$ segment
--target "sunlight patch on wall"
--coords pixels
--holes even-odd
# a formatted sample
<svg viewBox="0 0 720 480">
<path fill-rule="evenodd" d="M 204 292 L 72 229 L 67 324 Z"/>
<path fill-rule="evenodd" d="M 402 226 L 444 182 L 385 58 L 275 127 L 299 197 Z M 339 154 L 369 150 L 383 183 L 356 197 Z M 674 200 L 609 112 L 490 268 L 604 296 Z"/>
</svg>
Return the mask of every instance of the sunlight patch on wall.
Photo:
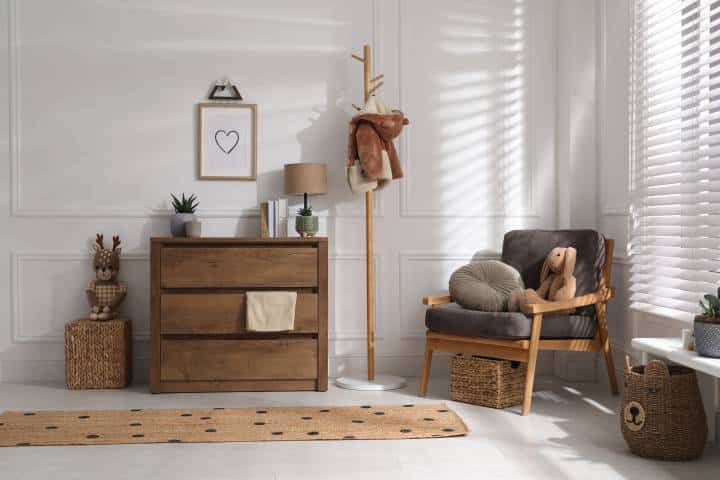
<svg viewBox="0 0 720 480">
<path fill-rule="evenodd" d="M 497 0 L 480 3 L 451 1 L 442 5 L 429 5 L 424 13 L 406 11 L 411 16 L 434 16 L 434 23 L 424 22 L 423 33 L 413 31 L 412 22 L 405 39 L 412 42 L 413 49 L 408 51 L 409 59 L 405 95 L 413 108 L 411 130 L 407 143 L 411 158 L 404 188 L 404 215 L 442 217 L 441 241 L 448 251 L 489 248 L 497 249 L 510 222 L 516 229 L 523 218 L 532 213 L 531 170 L 528 101 L 529 68 L 527 7 L 524 0 Z M 434 74 L 426 75 L 424 65 L 433 65 Z M 417 164 L 423 164 L 423 170 L 414 170 Z"/>
<path fill-rule="evenodd" d="M 508 1 L 497 0 L 483 3 L 454 2 L 430 6 L 422 13 L 406 10 L 409 16 L 435 16 L 431 28 L 425 21 L 422 33 L 413 31 L 411 20 L 405 39 L 412 42 L 412 50 L 408 49 L 408 67 L 405 95 L 413 109 L 410 116 L 412 132 L 407 142 L 411 158 L 404 193 L 404 213 L 409 216 L 445 216 L 443 238 L 451 249 L 461 244 L 453 239 L 484 227 L 488 239 L 502 237 L 505 217 L 522 217 L 531 213 L 531 171 L 528 127 L 528 97 L 529 69 L 527 9 L 524 0 Z M 423 65 L 431 65 L 437 74 L 423 75 Z M 414 164 L 423 164 L 422 172 L 413 169 Z"/>
</svg>

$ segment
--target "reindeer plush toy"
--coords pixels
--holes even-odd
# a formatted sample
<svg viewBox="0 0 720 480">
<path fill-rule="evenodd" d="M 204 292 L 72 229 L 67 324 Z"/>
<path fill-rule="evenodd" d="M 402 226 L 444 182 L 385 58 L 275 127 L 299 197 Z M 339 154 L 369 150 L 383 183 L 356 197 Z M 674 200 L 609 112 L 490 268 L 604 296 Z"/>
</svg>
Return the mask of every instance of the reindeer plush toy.
<svg viewBox="0 0 720 480">
<path fill-rule="evenodd" d="M 577 252 L 575 248 L 571 247 L 562 248 L 557 246 L 550 251 L 543 264 L 540 277 L 540 287 L 536 290 L 530 289 L 514 291 L 508 304 L 511 311 L 525 311 L 525 305 L 563 300 L 574 298 L 576 291 L 576 279 L 574 273 Z M 561 313 L 573 313 L 571 311 Z"/>
<path fill-rule="evenodd" d="M 112 250 L 105 249 L 103 243 L 103 235 L 97 234 L 94 249 L 93 265 L 96 278 L 90 282 L 86 290 L 87 299 L 91 307 L 90 320 L 109 320 L 117 317 L 117 309 L 127 295 L 127 284 L 116 279 L 119 271 L 121 248 L 119 248 L 120 240 L 118 236 L 113 236 L 113 246 Z"/>
</svg>

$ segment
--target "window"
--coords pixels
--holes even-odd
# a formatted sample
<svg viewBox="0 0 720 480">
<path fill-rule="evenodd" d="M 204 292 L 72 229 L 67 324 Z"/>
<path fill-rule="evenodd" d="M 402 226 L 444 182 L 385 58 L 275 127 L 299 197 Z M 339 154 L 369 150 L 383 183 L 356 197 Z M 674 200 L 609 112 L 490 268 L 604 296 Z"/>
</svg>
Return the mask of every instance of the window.
<svg viewBox="0 0 720 480">
<path fill-rule="evenodd" d="M 720 0 L 634 0 L 631 9 L 631 142 L 631 230 L 630 241 L 631 271 L 631 303 L 633 308 L 690 321 L 699 310 L 698 301 L 705 293 L 714 292 L 720 283 Z"/>
</svg>

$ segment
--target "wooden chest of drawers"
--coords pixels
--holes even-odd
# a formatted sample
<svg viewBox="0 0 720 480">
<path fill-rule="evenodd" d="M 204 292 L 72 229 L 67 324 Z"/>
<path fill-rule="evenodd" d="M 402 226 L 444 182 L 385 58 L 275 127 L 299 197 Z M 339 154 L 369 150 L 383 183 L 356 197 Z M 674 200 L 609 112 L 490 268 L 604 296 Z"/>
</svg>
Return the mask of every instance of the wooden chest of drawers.
<svg viewBox="0 0 720 480">
<path fill-rule="evenodd" d="M 268 239 L 228 238 L 152 238 L 151 243 L 151 297 L 150 388 L 153 393 L 248 390 L 327 390 L 327 240 L 323 238 L 302 239 L 298 238 Z M 288 332 L 257 333 L 246 331 L 245 293 L 249 290 L 298 291 L 294 329 Z"/>
</svg>

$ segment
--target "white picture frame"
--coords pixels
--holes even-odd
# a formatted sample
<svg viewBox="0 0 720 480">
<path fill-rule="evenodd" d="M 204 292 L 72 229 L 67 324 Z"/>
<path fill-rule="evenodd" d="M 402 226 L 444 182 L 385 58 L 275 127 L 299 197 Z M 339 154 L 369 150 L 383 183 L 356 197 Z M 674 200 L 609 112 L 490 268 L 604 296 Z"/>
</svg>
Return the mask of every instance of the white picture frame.
<svg viewBox="0 0 720 480">
<path fill-rule="evenodd" d="M 199 103 L 198 108 L 198 125 L 197 130 L 198 152 L 198 175 L 201 180 L 238 180 L 255 181 L 257 177 L 257 117 L 255 104 L 207 103 Z"/>
</svg>

